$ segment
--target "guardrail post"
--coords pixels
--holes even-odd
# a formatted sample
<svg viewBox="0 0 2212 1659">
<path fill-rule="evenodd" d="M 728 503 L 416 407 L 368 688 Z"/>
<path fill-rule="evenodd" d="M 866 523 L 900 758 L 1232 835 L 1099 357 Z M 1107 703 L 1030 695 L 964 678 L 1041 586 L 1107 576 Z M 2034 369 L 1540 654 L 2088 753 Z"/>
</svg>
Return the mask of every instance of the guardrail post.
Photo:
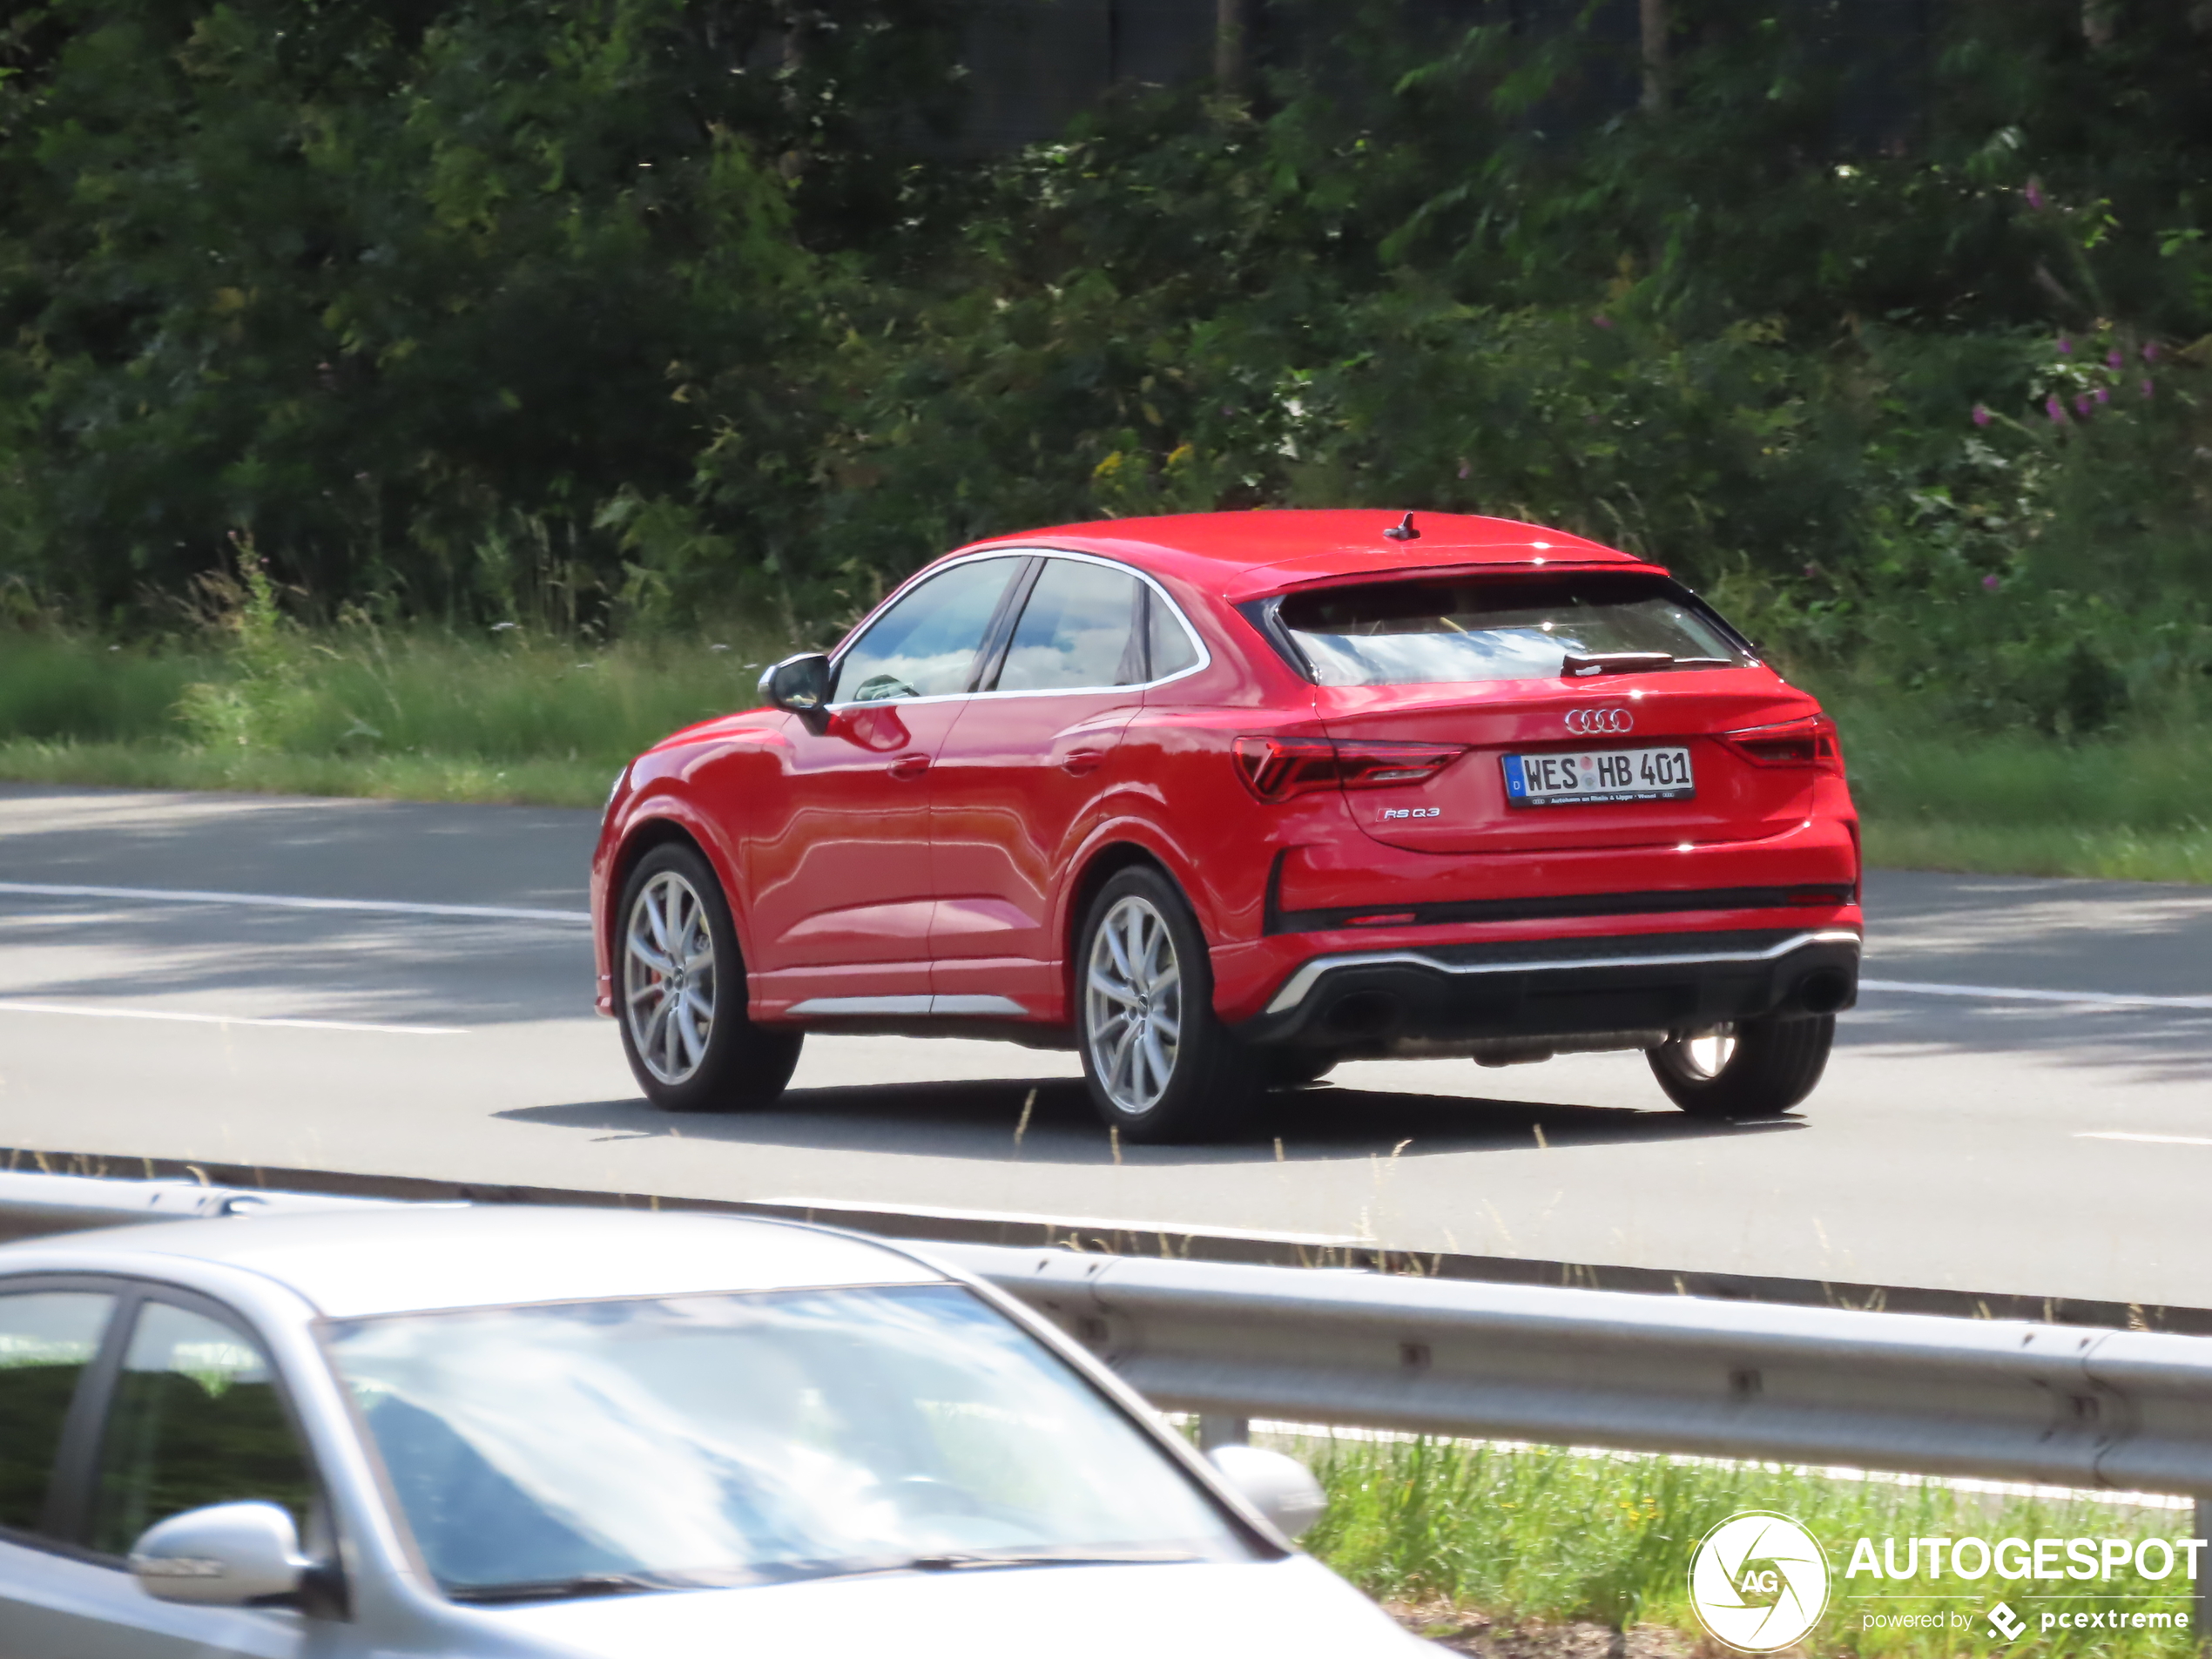
<svg viewBox="0 0 2212 1659">
<path fill-rule="evenodd" d="M 1201 1413 L 1198 1424 L 1198 1445 L 1201 1452 L 1209 1452 L 1220 1447 L 1248 1444 L 1250 1437 L 1250 1422 L 1248 1419 L 1214 1414 Z"/>
</svg>

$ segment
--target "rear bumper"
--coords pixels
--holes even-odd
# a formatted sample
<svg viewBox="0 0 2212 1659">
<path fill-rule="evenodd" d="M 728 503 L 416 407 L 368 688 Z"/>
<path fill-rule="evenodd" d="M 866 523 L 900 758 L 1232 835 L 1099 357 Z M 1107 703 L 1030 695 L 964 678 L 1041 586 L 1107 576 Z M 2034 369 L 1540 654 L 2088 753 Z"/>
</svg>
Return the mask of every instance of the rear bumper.
<svg viewBox="0 0 2212 1659">
<path fill-rule="evenodd" d="M 1814 1015 L 1836 1012 L 1855 1003 L 1862 938 L 1855 928 L 1831 926 L 1420 946 L 1316 955 L 1289 974 L 1259 1014 L 1236 1027 L 1240 1036 L 1255 1044 L 1380 1052 L 1527 1038 L 1679 1033 L 1768 1015 Z"/>
</svg>

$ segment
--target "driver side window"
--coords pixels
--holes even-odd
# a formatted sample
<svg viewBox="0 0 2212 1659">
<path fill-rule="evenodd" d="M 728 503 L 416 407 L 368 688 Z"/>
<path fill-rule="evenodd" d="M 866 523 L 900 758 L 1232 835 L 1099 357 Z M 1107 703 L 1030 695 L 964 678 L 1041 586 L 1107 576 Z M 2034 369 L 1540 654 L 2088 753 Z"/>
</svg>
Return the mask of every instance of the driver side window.
<svg viewBox="0 0 2212 1659">
<path fill-rule="evenodd" d="M 965 692 L 986 632 L 1011 577 L 1025 563 L 1021 556 L 1004 556 L 958 565 L 920 584 L 878 618 L 843 657 L 830 700 L 838 703 L 864 703 Z"/>
</svg>

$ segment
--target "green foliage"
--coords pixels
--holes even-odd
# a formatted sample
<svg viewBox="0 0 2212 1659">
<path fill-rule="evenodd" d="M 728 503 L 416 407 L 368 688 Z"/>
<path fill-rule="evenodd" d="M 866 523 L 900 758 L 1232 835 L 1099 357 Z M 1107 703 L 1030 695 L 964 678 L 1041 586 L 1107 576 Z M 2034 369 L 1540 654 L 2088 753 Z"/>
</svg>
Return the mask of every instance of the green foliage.
<svg viewBox="0 0 2212 1659">
<path fill-rule="evenodd" d="M 977 163 L 932 137 L 955 111 L 959 0 L 861 0 L 830 13 L 786 0 L 413 0 L 368 10 L 296 0 L 54 0 L 1 24 L 0 581 L 88 623 L 158 628 L 172 598 L 250 534 L 293 617 L 640 638 L 738 613 L 786 637 L 826 636 L 919 561 L 974 535 L 1103 515 L 1319 502 L 1511 513 L 1563 525 L 1662 559 L 1737 610 L 1794 671 L 1898 692 L 1946 726 L 2077 739 L 2201 712 L 2212 673 L 2212 40 L 2200 7 L 2108 0 L 2088 38 L 2080 0 L 1950 0 L 1925 58 L 1869 32 L 1844 0 L 1676 0 L 1668 107 L 1638 111 L 1635 54 L 1595 5 L 1530 29 L 1430 30 L 1409 0 L 1272 0 L 1289 41 L 1248 103 L 1142 89 L 1117 95 L 1056 143 Z M 288 719 L 283 664 L 229 679 L 185 711 L 203 737 Z"/>
</svg>

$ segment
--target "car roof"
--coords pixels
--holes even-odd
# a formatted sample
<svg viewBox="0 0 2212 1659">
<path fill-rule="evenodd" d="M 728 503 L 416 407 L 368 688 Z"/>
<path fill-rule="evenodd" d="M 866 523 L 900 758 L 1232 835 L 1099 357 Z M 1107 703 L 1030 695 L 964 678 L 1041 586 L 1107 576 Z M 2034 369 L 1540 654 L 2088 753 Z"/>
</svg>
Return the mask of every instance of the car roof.
<svg viewBox="0 0 2212 1659">
<path fill-rule="evenodd" d="M 182 1258 L 241 1269 L 287 1285 L 327 1317 L 340 1318 L 513 1304 L 943 1281 L 943 1273 L 892 1247 L 806 1224 L 706 1214 L 519 1205 L 395 1205 L 160 1223 L 37 1238 L 0 1248 L 0 1271 L 136 1272 L 159 1278 Z"/>
<path fill-rule="evenodd" d="M 1264 509 L 1109 520 L 1064 525 L 998 536 L 959 550 L 961 555 L 1000 548 L 1049 548 L 1116 557 L 1156 573 L 1177 576 L 1236 602 L 1305 585 L 1369 576 L 1404 576 L 1428 570 L 1556 564 L 1652 567 L 1633 556 L 1567 532 L 1516 520 L 1468 515 L 1413 511 L 1417 539 L 1393 539 L 1385 534 L 1407 516 L 1400 509 Z"/>
</svg>

